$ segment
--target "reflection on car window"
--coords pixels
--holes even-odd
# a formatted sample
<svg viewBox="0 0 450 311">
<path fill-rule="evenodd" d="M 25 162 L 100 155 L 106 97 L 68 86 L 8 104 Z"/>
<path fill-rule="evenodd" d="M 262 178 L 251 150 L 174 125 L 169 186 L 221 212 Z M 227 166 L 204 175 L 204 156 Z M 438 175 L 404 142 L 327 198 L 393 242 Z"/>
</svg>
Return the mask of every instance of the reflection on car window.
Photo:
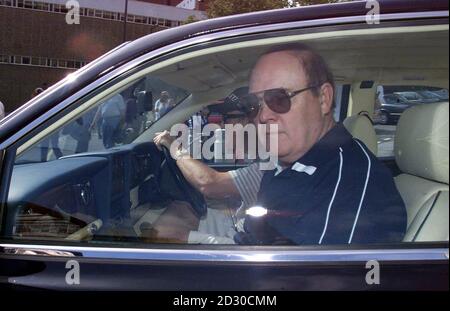
<svg viewBox="0 0 450 311">
<path fill-rule="evenodd" d="M 448 91 L 437 86 L 414 86 L 380 85 L 375 99 L 373 94 L 378 85 L 367 80 L 379 74 L 379 67 L 384 58 L 366 57 L 368 39 L 381 52 L 407 53 L 400 67 L 409 72 L 424 49 L 398 48 L 398 44 L 414 44 L 417 34 L 383 32 L 371 36 L 363 34 L 321 40 L 287 46 L 279 44 L 263 46 L 256 52 L 251 43 L 213 53 L 193 53 L 180 62 L 178 55 L 172 63 L 135 82 L 119 93 L 111 94 L 52 133 L 45 133 L 45 138 L 18 156 L 11 175 L 4 232 L 7 238 L 74 241 L 81 243 L 109 243 L 122 246 L 126 243 L 228 244 L 233 245 L 336 245 L 410 242 L 427 240 L 444 241 L 448 235 L 448 223 L 443 216 L 448 209 L 448 178 L 445 174 L 445 144 L 422 144 L 419 138 L 440 135 L 440 129 L 448 125 Z M 274 158 L 263 159 L 260 152 L 251 157 L 250 135 L 240 135 L 242 145 L 235 144 L 236 131 L 227 140 L 226 125 L 256 127 L 261 125 L 265 131 L 253 136 L 253 142 L 277 138 L 277 143 L 268 154 Z M 413 114 L 403 129 L 397 128 L 398 118 L 412 106 L 431 107 L 424 117 L 439 115 L 439 131 L 428 132 L 421 115 Z M 372 141 L 377 139 L 379 153 L 373 152 L 364 139 L 365 129 L 352 132 L 341 123 L 344 116 L 359 117 L 369 126 Z M 167 130 L 177 124 L 186 129 L 188 145 L 169 150 L 180 135 L 169 136 Z M 394 139 L 398 132 L 402 133 L 402 153 L 397 162 L 393 159 Z M 387 81 L 398 81 L 390 73 L 399 70 L 396 63 L 394 68 L 381 68 Z M 444 45 L 442 38 L 448 38 L 448 31 L 436 34 L 433 45 Z M 347 52 L 349 43 L 362 61 L 357 63 Z M 445 62 L 448 55 L 439 49 L 433 49 Z M 201 130 L 215 124 L 215 129 L 205 136 Z M 376 138 L 369 118 L 374 110 Z M 153 69 L 146 63 L 134 71 Z M 416 145 L 426 151 L 419 159 Z M 225 150 L 231 150 L 231 159 L 224 157 Z M 394 161 L 396 173 L 387 160 Z M 299 67 L 309 62 L 313 68 Z M 421 130 L 412 136 L 413 128 Z M 425 184 L 427 189 L 415 190 Z M 445 85 L 445 80 L 435 85 Z M 432 137 L 440 142 L 442 137 Z"/>
<path fill-rule="evenodd" d="M 99 103 L 97 105 L 43 139 L 32 148 L 23 153 L 17 158 L 16 163 L 42 162 L 54 160 L 65 156 L 87 152 L 103 150 L 130 143 L 144 131 L 188 95 L 187 91 L 167 83 L 155 77 L 148 76 L 134 83 L 120 93 L 111 96 L 106 100 Z M 169 94 L 173 94 L 167 101 L 167 106 L 162 105 L 162 98 L 153 95 Z"/>
<path fill-rule="evenodd" d="M 449 98 L 447 89 L 423 86 L 409 86 L 387 85 L 378 86 L 376 94 L 374 109 L 374 118 L 375 128 L 378 139 L 378 157 L 385 158 L 390 158 L 394 157 L 394 139 L 398 121 L 405 110 L 413 106 L 432 103 L 444 102 L 448 102 Z"/>
<path fill-rule="evenodd" d="M 212 166 L 217 166 L 222 167 L 226 166 L 231 167 L 246 166 L 256 161 L 256 159 L 250 159 L 245 149 L 243 156 L 239 156 L 235 139 L 230 146 L 225 145 L 225 126 L 241 126 L 244 128 L 249 122 L 249 118 L 232 103 L 232 98 L 237 99 L 239 96 L 248 92 L 248 87 L 243 87 L 232 92 L 228 96 L 213 103 L 203 108 L 188 118 L 185 122 L 189 129 L 189 138 L 190 152 L 193 157 L 200 159 L 204 162 Z M 202 150 L 205 143 L 212 139 L 214 140 L 210 144 L 211 158 L 206 158 L 203 153 L 195 154 L 194 153 Z M 203 130 L 208 126 L 213 126 L 214 131 L 208 133 Z M 196 148 L 199 150 L 194 150 L 194 143 L 198 143 L 201 148 Z M 227 148 L 229 152 L 226 152 Z"/>
</svg>

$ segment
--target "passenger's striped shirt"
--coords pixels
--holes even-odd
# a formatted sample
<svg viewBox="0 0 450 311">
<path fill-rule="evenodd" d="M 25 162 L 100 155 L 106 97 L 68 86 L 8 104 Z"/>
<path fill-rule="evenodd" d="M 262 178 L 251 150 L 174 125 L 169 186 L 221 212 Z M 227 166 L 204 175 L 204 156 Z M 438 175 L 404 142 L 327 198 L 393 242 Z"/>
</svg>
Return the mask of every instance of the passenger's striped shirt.
<svg viewBox="0 0 450 311">
<path fill-rule="evenodd" d="M 257 195 L 260 187 L 261 182 L 264 172 L 260 170 L 258 163 L 252 163 L 247 167 L 235 170 L 229 172 L 236 186 L 240 193 L 243 202 L 245 207 L 250 207 L 256 204 L 257 199 Z"/>
</svg>

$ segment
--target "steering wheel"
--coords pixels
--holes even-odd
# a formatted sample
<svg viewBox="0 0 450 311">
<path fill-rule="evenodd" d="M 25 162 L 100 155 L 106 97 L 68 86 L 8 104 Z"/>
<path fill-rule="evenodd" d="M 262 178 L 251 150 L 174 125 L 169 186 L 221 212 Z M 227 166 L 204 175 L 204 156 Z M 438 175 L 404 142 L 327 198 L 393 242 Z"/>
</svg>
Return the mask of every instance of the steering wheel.
<svg viewBox="0 0 450 311">
<path fill-rule="evenodd" d="M 205 215 L 207 211 L 207 206 L 203 195 L 188 182 L 177 165 L 175 160 L 172 157 L 168 148 L 162 145 L 162 149 L 165 159 L 166 163 L 176 182 L 186 198 L 188 203 L 190 203 L 194 211 L 199 218 Z"/>
</svg>

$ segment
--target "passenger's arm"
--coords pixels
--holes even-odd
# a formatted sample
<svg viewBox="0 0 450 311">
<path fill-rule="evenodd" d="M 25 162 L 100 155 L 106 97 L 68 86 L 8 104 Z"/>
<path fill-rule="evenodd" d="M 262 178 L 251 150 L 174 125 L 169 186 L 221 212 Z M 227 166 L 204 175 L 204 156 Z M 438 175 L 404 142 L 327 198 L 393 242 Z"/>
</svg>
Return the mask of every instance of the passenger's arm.
<svg viewBox="0 0 450 311">
<path fill-rule="evenodd" d="M 226 172 L 219 172 L 211 168 L 202 162 L 192 158 L 188 155 L 185 155 L 176 160 L 178 166 L 189 183 L 190 183 L 206 197 L 217 199 L 232 198 L 240 198 L 240 193 L 233 180 L 232 176 Z M 168 131 L 156 134 L 154 140 L 155 144 L 160 148 L 160 146 L 164 146 L 170 149 L 171 144 L 174 139 L 170 135 Z"/>
<path fill-rule="evenodd" d="M 228 172 L 218 172 L 200 161 L 191 158 L 187 156 L 184 156 L 177 160 L 177 164 L 180 169 L 187 180 L 206 197 L 217 199 L 231 198 L 240 198 L 240 194 L 231 176 Z"/>
</svg>

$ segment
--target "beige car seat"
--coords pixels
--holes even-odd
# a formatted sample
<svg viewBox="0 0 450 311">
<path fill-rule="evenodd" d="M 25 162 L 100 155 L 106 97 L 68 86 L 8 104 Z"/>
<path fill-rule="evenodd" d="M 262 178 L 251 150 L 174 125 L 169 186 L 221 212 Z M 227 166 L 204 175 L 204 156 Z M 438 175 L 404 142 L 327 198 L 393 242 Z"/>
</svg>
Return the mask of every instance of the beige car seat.
<svg viewBox="0 0 450 311">
<path fill-rule="evenodd" d="M 444 103 L 424 104 L 415 106 L 408 109 L 403 113 L 398 123 L 395 141 L 395 157 L 402 174 L 395 178 L 396 185 L 406 205 L 408 221 L 407 232 L 403 241 L 448 241 L 449 235 L 449 102 Z"/>
<path fill-rule="evenodd" d="M 354 138 L 358 139 L 363 142 L 374 155 L 377 155 L 378 149 L 376 132 L 372 123 L 368 117 L 364 115 L 355 115 L 346 118 L 343 123 L 347 130 L 351 133 Z"/>
</svg>

